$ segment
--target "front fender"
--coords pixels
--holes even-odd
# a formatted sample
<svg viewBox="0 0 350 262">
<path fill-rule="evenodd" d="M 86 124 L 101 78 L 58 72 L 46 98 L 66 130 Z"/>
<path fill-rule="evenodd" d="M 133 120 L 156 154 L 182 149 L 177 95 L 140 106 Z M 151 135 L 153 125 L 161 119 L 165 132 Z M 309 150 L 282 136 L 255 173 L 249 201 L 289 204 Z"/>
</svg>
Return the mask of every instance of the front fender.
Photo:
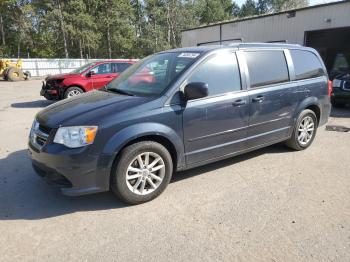
<svg viewBox="0 0 350 262">
<path fill-rule="evenodd" d="M 149 122 L 151 123 L 141 123 L 132 125 L 125 128 L 121 130 L 111 137 L 106 144 L 103 149 L 103 154 L 110 155 L 117 155 L 120 150 L 127 144 L 132 141 L 138 138 L 150 135 L 155 135 L 163 137 L 170 141 L 172 143 L 176 150 L 178 162 L 178 166 L 184 164 L 184 151 L 183 140 L 174 130 L 167 126 L 162 124 Z"/>
</svg>

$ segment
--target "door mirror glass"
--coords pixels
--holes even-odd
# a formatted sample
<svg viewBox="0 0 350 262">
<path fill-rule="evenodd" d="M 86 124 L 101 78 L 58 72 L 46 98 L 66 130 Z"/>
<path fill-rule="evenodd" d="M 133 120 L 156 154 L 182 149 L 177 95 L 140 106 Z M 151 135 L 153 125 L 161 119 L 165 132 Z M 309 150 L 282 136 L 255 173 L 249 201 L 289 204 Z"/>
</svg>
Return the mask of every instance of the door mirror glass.
<svg viewBox="0 0 350 262">
<path fill-rule="evenodd" d="M 188 84 L 187 84 L 184 89 L 184 95 L 186 100 L 190 100 L 202 98 L 208 96 L 208 84 L 207 84 L 203 82 L 192 82 Z"/>
</svg>

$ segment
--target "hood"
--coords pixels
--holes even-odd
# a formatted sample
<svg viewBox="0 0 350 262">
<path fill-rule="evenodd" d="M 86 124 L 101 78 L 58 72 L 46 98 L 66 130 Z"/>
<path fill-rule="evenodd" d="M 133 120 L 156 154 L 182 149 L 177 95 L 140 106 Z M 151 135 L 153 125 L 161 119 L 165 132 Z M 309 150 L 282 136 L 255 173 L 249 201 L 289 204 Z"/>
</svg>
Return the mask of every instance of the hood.
<svg viewBox="0 0 350 262">
<path fill-rule="evenodd" d="M 79 76 L 79 74 L 69 73 L 62 73 L 64 74 L 60 74 L 50 75 L 45 78 L 46 81 L 51 80 L 62 79 L 70 77 L 75 77 Z"/>
<path fill-rule="evenodd" d="M 95 124 L 106 115 L 119 113 L 146 103 L 154 99 L 151 98 L 121 95 L 102 91 L 93 91 L 78 96 L 60 101 L 53 104 L 38 113 L 36 117 L 39 122 L 44 125 L 51 128 L 57 128 L 62 125 L 72 125 Z"/>
</svg>

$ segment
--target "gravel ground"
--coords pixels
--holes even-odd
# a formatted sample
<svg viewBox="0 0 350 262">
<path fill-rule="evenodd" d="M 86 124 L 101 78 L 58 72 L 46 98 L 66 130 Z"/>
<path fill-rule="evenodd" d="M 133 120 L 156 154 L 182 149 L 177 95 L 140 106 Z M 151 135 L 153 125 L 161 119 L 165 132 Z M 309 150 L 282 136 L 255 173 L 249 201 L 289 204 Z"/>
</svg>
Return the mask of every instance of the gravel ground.
<svg viewBox="0 0 350 262">
<path fill-rule="evenodd" d="M 325 131 L 325 126 L 320 128 L 313 145 L 305 151 L 293 152 L 280 145 L 273 146 L 213 164 L 176 174 L 165 192 L 157 200 L 138 206 L 127 206 L 121 203 L 110 192 L 74 198 L 62 196 L 58 190 L 48 185 L 33 172 L 26 152 L 28 132 L 35 114 L 50 103 L 39 96 L 40 80 L 11 83 L 0 81 L 0 261 L 7 261 L 275 261 L 350 261 L 350 132 Z M 350 127 L 350 108 L 333 112 L 329 124 Z"/>
</svg>

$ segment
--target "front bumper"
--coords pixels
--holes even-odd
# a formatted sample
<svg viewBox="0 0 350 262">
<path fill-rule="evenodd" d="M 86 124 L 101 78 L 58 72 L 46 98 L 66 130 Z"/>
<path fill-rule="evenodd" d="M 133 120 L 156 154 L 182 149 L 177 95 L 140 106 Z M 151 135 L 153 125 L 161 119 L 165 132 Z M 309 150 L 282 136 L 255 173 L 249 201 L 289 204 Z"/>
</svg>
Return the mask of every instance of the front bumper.
<svg viewBox="0 0 350 262">
<path fill-rule="evenodd" d="M 56 86 L 53 86 L 48 83 L 44 81 L 43 80 L 42 87 L 42 88 L 40 92 L 40 95 L 45 97 L 46 99 L 51 100 L 56 100 L 60 99 L 61 95 L 60 94 L 60 88 Z"/>
<path fill-rule="evenodd" d="M 331 99 L 332 103 L 350 104 L 350 89 L 349 91 L 340 89 L 334 89 L 332 95 L 331 94 Z"/>
<path fill-rule="evenodd" d="M 61 188 L 61 192 L 65 195 L 71 196 L 75 196 L 101 192 L 109 190 L 109 186 L 110 168 L 105 164 L 110 162 L 111 156 L 95 154 L 90 154 L 86 148 L 69 149 L 61 145 L 55 144 L 50 144 L 39 150 L 29 141 L 28 152 L 29 156 L 32 162 L 33 167 L 37 174 L 49 182 L 57 185 Z"/>
</svg>

